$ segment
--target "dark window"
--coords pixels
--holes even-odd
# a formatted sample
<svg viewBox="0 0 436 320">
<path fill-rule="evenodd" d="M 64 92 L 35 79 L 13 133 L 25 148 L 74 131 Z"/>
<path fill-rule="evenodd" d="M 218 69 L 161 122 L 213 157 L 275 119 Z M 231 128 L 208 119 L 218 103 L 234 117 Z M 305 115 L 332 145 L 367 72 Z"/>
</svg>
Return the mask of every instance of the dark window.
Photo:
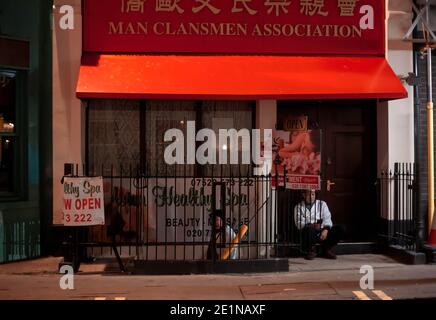
<svg viewBox="0 0 436 320">
<path fill-rule="evenodd" d="M 10 195 L 18 192 L 20 183 L 18 174 L 19 162 L 18 145 L 17 126 L 17 78 L 15 73 L 2 70 L 0 70 L 0 195 Z"/>
<path fill-rule="evenodd" d="M 180 165 L 167 165 L 164 160 L 164 153 L 166 148 L 171 142 L 164 142 L 164 134 L 169 129 L 179 129 L 184 133 L 186 142 L 186 130 L 188 121 L 195 121 L 197 133 L 201 128 L 208 128 L 214 130 L 218 142 L 219 136 L 218 129 L 247 129 L 252 131 L 255 108 L 252 102 L 246 101 L 197 101 L 157 100 L 142 101 L 136 100 L 91 100 L 88 105 L 88 159 L 90 174 L 98 174 L 104 167 L 105 174 L 109 174 L 111 169 L 116 176 L 122 170 L 123 175 L 128 174 L 131 167 L 134 173 L 138 167 L 148 176 L 191 176 L 195 175 L 204 176 L 234 176 L 250 174 L 251 165 L 194 165 L 190 164 Z M 239 152 L 239 161 L 241 164 L 241 152 Z M 187 159 L 185 146 L 185 164 Z M 228 160 L 230 155 L 228 149 Z"/>
<path fill-rule="evenodd" d="M 89 132 L 88 137 L 88 159 L 90 174 L 99 174 L 103 171 L 103 175 L 110 175 L 129 174 L 130 169 L 134 170 L 140 164 L 140 102 L 136 100 L 91 100 L 89 104 L 88 127 Z"/>
</svg>

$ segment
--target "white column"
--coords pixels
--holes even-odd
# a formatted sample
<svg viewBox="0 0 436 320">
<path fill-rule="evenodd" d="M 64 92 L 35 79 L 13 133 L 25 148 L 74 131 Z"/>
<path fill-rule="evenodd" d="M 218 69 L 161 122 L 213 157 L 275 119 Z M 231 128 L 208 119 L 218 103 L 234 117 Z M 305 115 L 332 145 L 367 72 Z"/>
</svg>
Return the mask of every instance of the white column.
<svg viewBox="0 0 436 320">
<path fill-rule="evenodd" d="M 379 176 L 382 171 L 394 170 L 394 162 L 402 162 L 409 163 L 414 162 L 414 95 L 413 88 L 404 82 L 404 86 L 408 92 L 408 98 L 386 102 L 379 102 L 377 108 L 377 146 L 378 156 L 377 163 Z M 413 47 L 411 43 L 401 40 L 411 26 L 413 15 L 410 1 L 398 0 L 386 0 L 387 4 L 387 16 L 386 57 L 390 65 L 395 73 L 399 78 L 407 76 L 409 72 L 413 72 Z M 382 212 L 383 218 L 393 220 L 393 205 L 385 199 Z M 393 184 L 386 184 L 383 191 L 386 196 L 388 191 L 393 192 Z"/>
<path fill-rule="evenodd" d="M 262 206 L 262 200 L 265 201 L 270 196 L 272 202 L 272 206 L 268 205 L 264 206 L 258 213 L 257 211 L 258 216 L 257 221 L 259 222 L 257 238 L 259 242 L 269 242 L 273 240 L 277 231 L 275 212 L 276 212 L 275 192 L 271 193 L 271 186 L 264 181 L 260 185 L 258 189 L 260 193 L 258 196 L 258 202 L 257 207 Z M 270 129 L 275 130 L 277 119 L 277 100 L 259 100 L 256 104 L 256 128 L 261 129 Z M 266 255 L 271 253 L 271 249 L 266 250 L 266 247 L 261 247 L 261 250 L 259 250 L 260 256 L 265 257 Z M 267 218 L 270 222 L 267 225 Z M 274 230 L 272 235 L 270 230 Z M 268 209 L 272 208 L 272 210 Z"/>
<path fill-rule="evenodd" d="M 388 150 L 388 162 L 389 168 L 393 168 L 395 162 L 414 162 L 414 95 L 413 88 L 405 83 L 405 87 L 408 92 L 408 98 L 399 100 L 388 101 L 388 139 L 389 143 Z M 399 76 L 407 76 L 409 72 L 413 72 L 413 47 L 411 43 L 402 41 L 403 37 L 411 25 L 413 16 L 412 9 L 410 1 L 398 0 L 390 0 L 388 8 L 388 36 L 387 57 L 388 61 L 395 73 Z"/>
<path fill-rule="evenodd" d="M 52 32 L 53 38 L 53 109 L 52 121 L 53 129 L 53 224 L 60 224 L 62 221 L 61 207 L 62 195 L 62 188 L 61 181 L 64 171 L 64 163 L 76 163 L 80 164 L 83 162 L 82 143 L 82 129 L 85 124 L 82 118 L 81 101 L 76 98 L 76 88 L 80 65 L 82 50 L 82 27 L 81 0 L 55 0 L 53 10 L 53 28 Z M 60 27 L 60 18 L 65 15 L 60 13 L 60 8 L 64 5 L 68 5 L 73 7 L 74 11 L 74 30 L 62 30 Z"/>
</svg>

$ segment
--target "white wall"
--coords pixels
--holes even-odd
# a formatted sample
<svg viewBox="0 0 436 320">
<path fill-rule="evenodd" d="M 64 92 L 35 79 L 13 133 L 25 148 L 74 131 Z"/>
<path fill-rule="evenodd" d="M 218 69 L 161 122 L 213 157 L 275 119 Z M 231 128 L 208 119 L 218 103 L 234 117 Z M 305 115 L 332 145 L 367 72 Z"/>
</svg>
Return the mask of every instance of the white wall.
<svg viewBox="0 0 436 320">
<path fill-rule="evenodd" d="M 405 84 L 405 87 L 408 92 L 408 98 L 399 100 L 390 101 L 386 103 L 379 103 L 378 108 L 378 167 L 379 171 L 392 168 L 395 162 L 414 162 L 414 120 L 413 105 L 414 101 L 413 88 Z M 401 40 L 409 28 L 412 22 L 412 8 L 409 0 L 388 0 L 387 53 L 387 58 L 394 72 L 399 76 L 407 76 L 409 72 L 413 72 L 413 57 L 412 44 Z"/>
<path fill-rule="evenodd" d="M 277 120 L 277 100 L 261 100 L 256 102 L 256 128 L 261 129 L 275 129 Z M 264 206 L 258 217 L 259 221 L 258 233 L 257 237 L 260 242 L 267 242 L 272 240 L 266 238 L 267 233 L 265 228 L 268 226 L 267 221 L 267 217 L 270 217 L 271 221 L 272 229 L 276 231 L 276 227 L 275 215 L 271 213 L 275 211 L 276 206 L 274 193 L 272 193 L 270 188 L 263 184 L 263 188 L 258 188 L 263 194 L 258 196 L 258 202 L 261 199 L 266 199 L 270 197 L 273 202 L 272 205 L 272 212 L 268 212 L 271 207 L 269 206 Z M 261 257 L 266 257 L 271 251 L 266 249 L 266 247 L 262 246 L 259 253 Z M 258 203 L 258 207 L 263 204 Z M 263 135 L 261 135 L 262 139 Z"/>
<path fill-rule="evenodd" d="M 79 72 L 81 55 L 82 31 L 81 0 L 55 0 L 53 12 L 53 103 L 53 114 L 52 118 L 53 124 L 53 219 L 54 224 L 61 224 L 61 214 L 62 186 L 60 182 L 63 175 L 64 167 L 64 163 L 82 163 L 82 126 L 84 126 L 82 119 L 81 101 L 76 98 L 76 85 Z M 61 30 L 59 26 L 60 14 L 60 7 L 65 4 L 73 6 L 75 14 L 74 19 L 74 30 Z"/>
</svg>

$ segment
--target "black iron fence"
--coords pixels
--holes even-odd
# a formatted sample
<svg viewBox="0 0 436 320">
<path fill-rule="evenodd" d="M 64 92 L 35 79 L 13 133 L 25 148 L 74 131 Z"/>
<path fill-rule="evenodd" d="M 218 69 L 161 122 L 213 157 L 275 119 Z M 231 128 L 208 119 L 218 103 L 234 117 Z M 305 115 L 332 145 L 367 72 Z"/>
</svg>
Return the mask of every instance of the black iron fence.
<svg viewBox="0 0 436 320">
<path fill-rule="evenodd" d="M 395 163 L 393 170 L 386 171 L 382 172 L 379 181 L 379 199 L 381 218 L 381 224 L 380 235 L 386 240 L 388 245 L 392 245 L 400 247 L 407 250 L 417 250 L 417 245 L 418 239 L 416 230 L 416 219 L 417 209 L 416 211 L 417 191 L 416 168 L 414 164 L 408 163 Z"/>
<path fill-rule="evenodd" d="M 304 253 L 302 225 L 295 220 L 295 208 L 303 200 L 301 191 L 286 189 L 283 183 L 286 173 L 258 176 L 250 175 L 247 169 L 245 175 L 222 175 L 210 176 L 182 175 L 184 170 L 173 170 L 174 176 L 150 176 L 144 174 L 140 167 L 104 166 L 98 169 L 75 166 L 67 166 L 66 175 L 79 177 L 88 176 L 102 176 L 105 194 L 105 226 L 80 227 L 70 231 L 69 237 L 78 243 L 79 249 L 72 249 L 69 243 L 69 254 L 91 257 L 133 257 L 138 260 L 151 261 L 199 261 L 212 259 L 211 250 L 217 253 L 218 259 L 239 260 L 265 259 Z M 214 228 L 216 216 L 221 217 L 221 234 Z M 218 185 L 223 187 L 223 193 L 219 200 L 214 191 Z M 214 210 L 221 199 L 223 202 L 221 210 Z"/>
<path fill-rule="evenodd" d="M 324 222 L 311 217 L 311 210 L 304 203 L 301 191 L 288 189 L 283 185 L 287 172 L 270 174 L 261 176 L 250 175 L 249 170 L 242 174 L 233 175 L 231 170 L 220 170 L 231 174 L 210 176 L 198 176 L 194 174 L 184 175 L 185 170 L 173 170 L 174 176 L 152 176 L 144 174 L 140 167 L 102 167 L 97 169 L 75 166 L 65 173 L 72 176 L 103 176 L 105 196 L 105 225 L 71 229 L 69 236 L 78 246 L 70 246 L 69 255 L 85 257 L 118 257 L 129 257 L 143 261 L 185 261 L 226 260 L 257 260 L 306 254 L 310 244 L 307 239 L 312 236 L 305 227 L 309 220 L 312 227 Z M 414 164 L 395 164 L 394 170 L 382 173 L 379 179 L 379 201 L 381 221 L 380 235 L 391 245 L 396 245 L 409 250 L 416 250 L 417 237 L 415 224 L 416 180 Z M 216 194 L 217 185 L 222 187 L 222 195 Z M 315 207 L 315 213 L 323 210 Z M 322 206 L 321 202 L 316 202 L 317 206 Z M 298 210 L 302 210 L 304 217 L 300 214 Z M 320 199 L 319 193 L 315 198 Z M 218 216 L 221 221 L 216 222 Z"/>
<path fill-rule="evenodd" d="M 39 220 L 19 220 L 15 217 L 7 217 L 5 218 L 1 217 L 2 213 L 0 211 L 0 263 L 1 263 L 34 258 L 40 256 L 40 238 L 39 234 L 40 230 L 40 224 Z"/>
</svg>

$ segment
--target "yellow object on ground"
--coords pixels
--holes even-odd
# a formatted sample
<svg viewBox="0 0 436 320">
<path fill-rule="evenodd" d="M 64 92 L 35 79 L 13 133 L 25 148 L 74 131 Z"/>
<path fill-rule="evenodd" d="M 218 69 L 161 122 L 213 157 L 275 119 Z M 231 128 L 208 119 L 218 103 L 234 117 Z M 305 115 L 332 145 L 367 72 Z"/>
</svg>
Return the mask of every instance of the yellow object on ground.
<svg viewBox="0 0 436 320">
<path fill-rule="evenodd" d="M 228 260 L 229 257 L 235 248 L 240 242 L 243 237 L 247 232 L 248 230 L 248 226 L 246 225 L 242 225 L 239 231 L 236 236 L 232 241 L 229 247 L 224 249 L 220 255 L 219 261 L 220 260 Z"/>
</svg>

